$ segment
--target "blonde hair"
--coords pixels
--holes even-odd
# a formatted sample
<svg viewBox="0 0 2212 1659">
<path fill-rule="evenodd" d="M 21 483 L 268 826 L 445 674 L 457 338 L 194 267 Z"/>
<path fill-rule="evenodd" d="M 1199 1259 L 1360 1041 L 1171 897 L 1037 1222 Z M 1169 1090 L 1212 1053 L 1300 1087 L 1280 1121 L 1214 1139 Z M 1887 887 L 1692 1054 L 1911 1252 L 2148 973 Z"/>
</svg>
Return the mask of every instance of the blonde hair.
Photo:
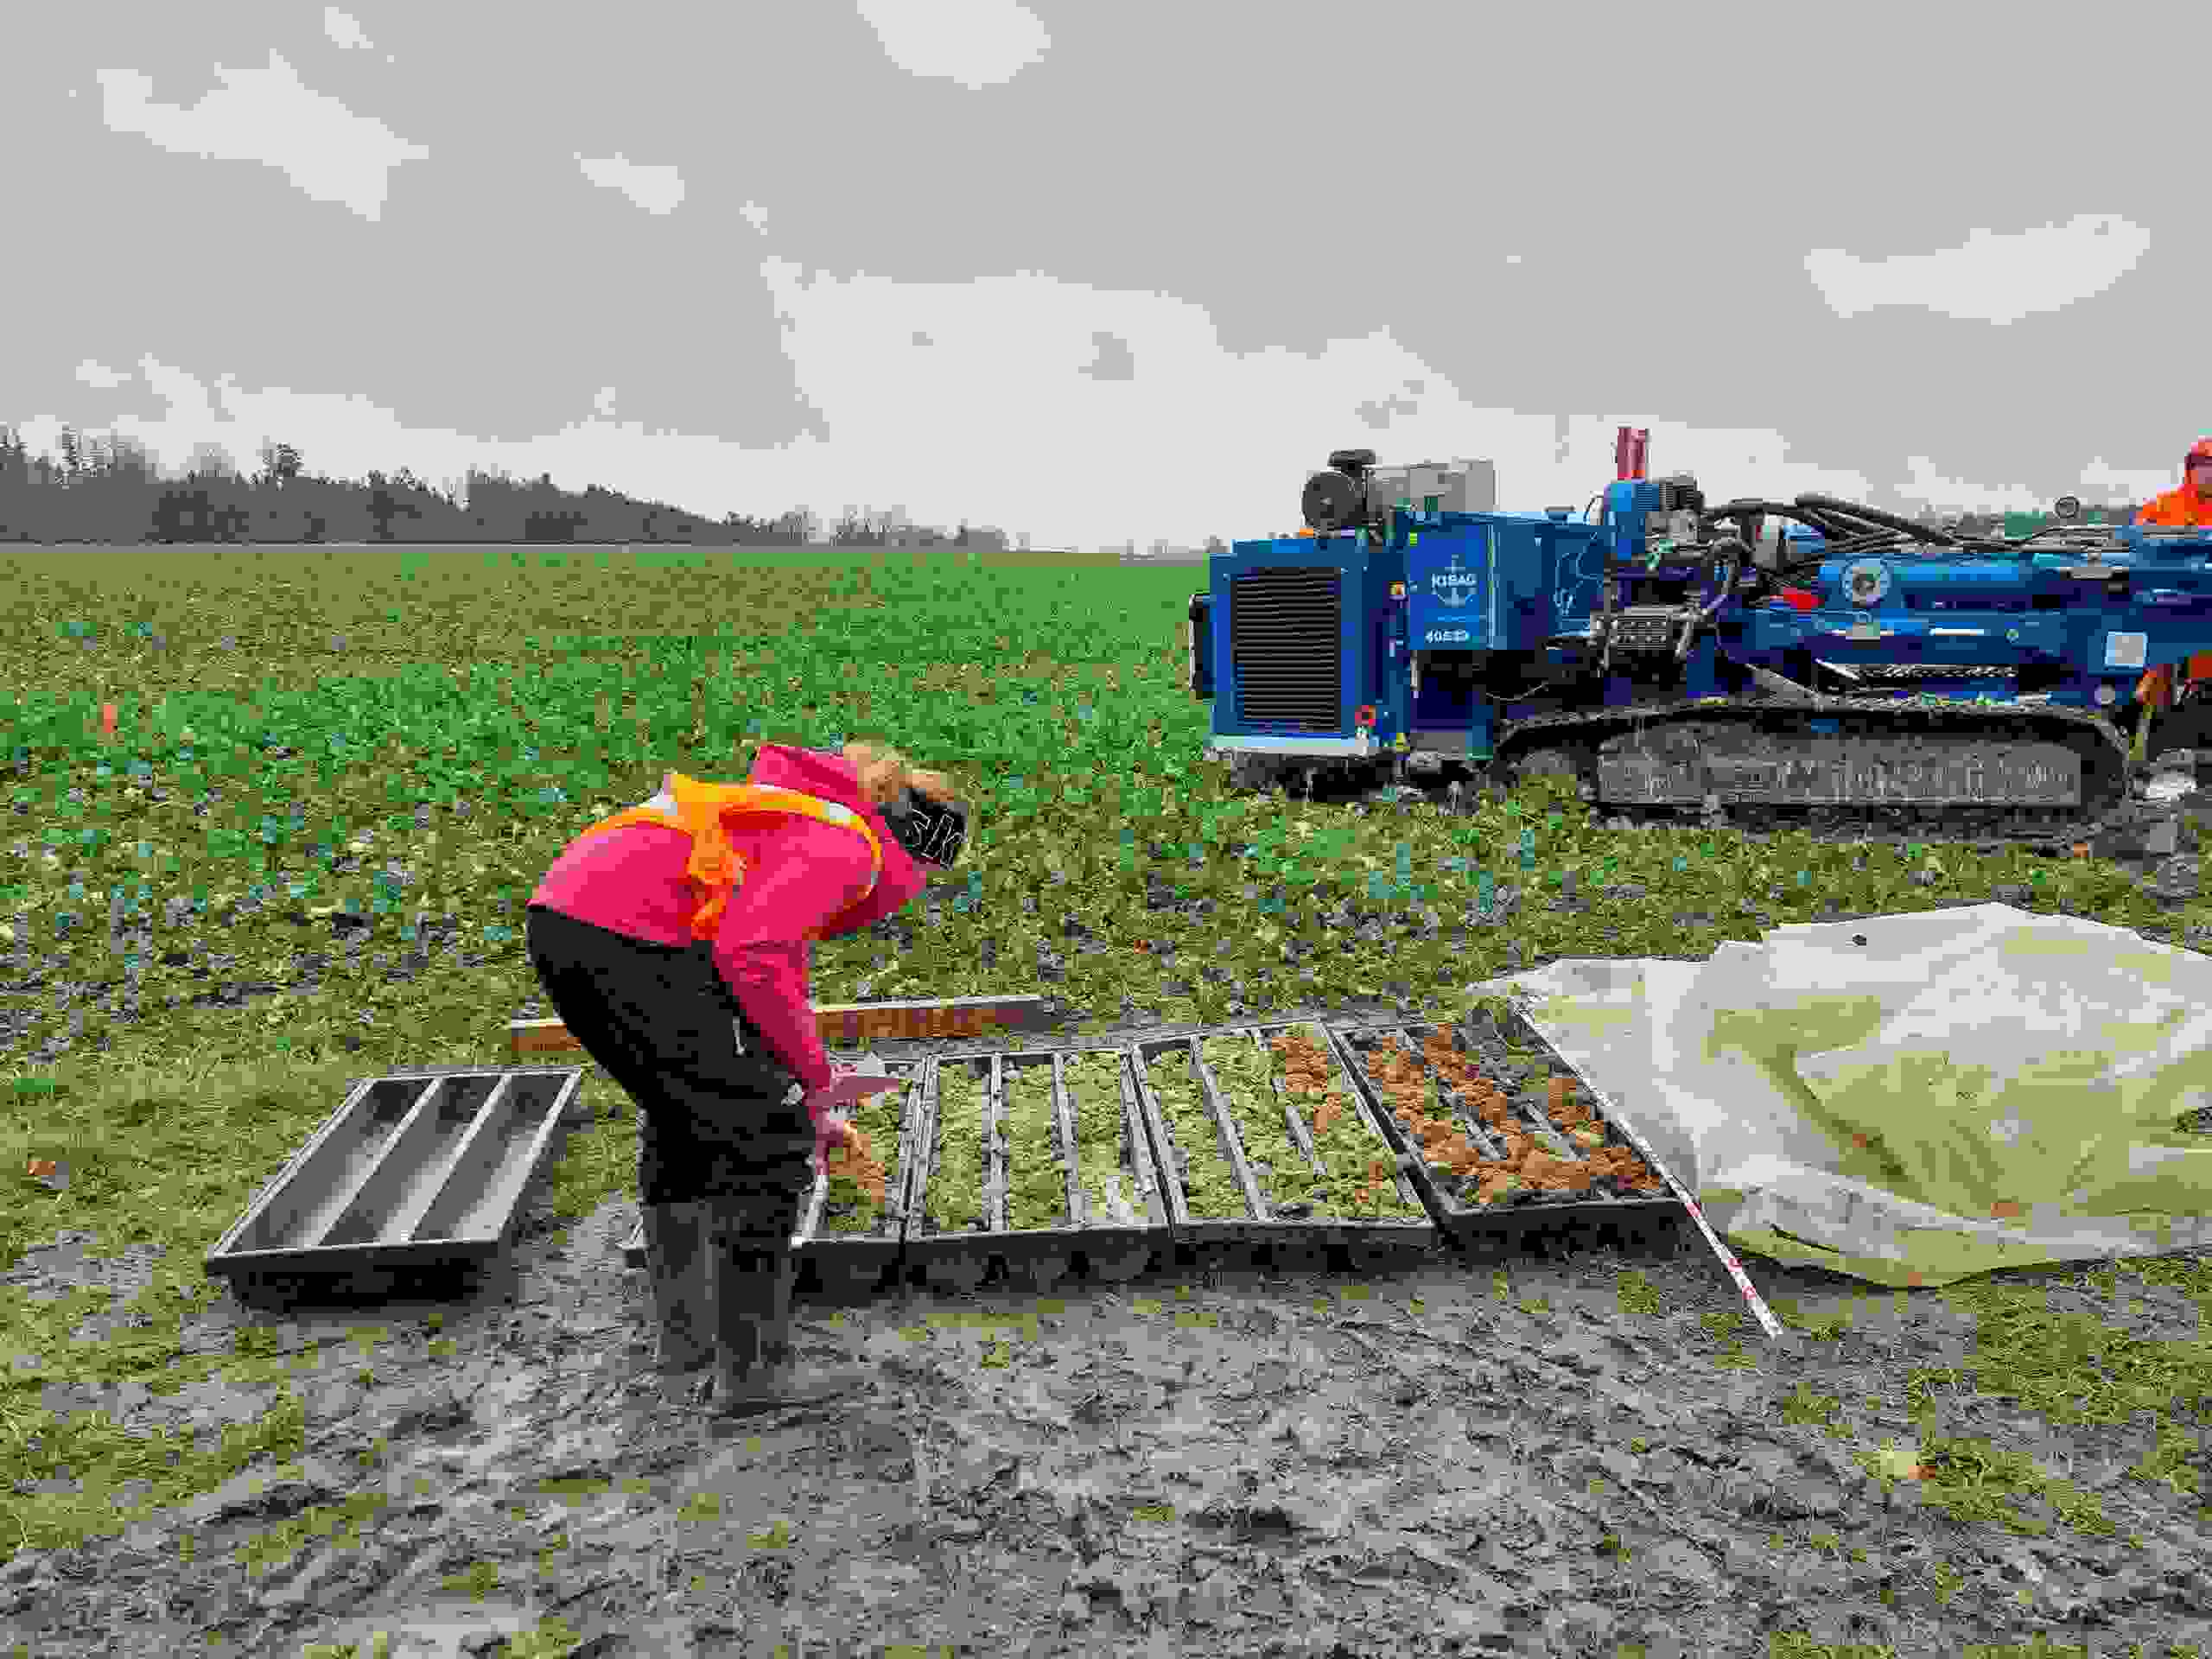
<svg viewBox="0 0 2212 1659">
<path fill-rule="evenodd" d="M 931 799 L 946 802 L 958 798 L 957 781 L 944 772 L 917 767 L 890 746 L 857 740 L 843 744 L 842 755 L 855 769 L 863 794 L 868 801 L 880 807 L 899 799 L 909 786 Z"/>
</svg>

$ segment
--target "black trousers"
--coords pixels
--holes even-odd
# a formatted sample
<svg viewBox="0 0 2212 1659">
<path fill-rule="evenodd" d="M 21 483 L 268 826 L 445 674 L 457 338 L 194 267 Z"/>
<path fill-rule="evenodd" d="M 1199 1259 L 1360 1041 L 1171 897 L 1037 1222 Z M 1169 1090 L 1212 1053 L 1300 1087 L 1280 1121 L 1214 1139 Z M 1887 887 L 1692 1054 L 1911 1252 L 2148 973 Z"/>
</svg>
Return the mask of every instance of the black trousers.
<svg viewBox="0 0 2212 1659">
<path fill-rule="evenodd" d="M 527 917 L 527 942 L 532 964 L 553 1007 L 588 1053 L 639 1107 L 639 1192 L 643 1205 L 686 1203 L 710 1198 L 745 1201 L 745 1231 L 769 1249 L 785 1247 L 812 1184 L 813 1131 L 799 1082 L 762 1039 L 715 968 L 706 946 L 671 947 L 636 940 L 534 906 Z"/>
</svg>

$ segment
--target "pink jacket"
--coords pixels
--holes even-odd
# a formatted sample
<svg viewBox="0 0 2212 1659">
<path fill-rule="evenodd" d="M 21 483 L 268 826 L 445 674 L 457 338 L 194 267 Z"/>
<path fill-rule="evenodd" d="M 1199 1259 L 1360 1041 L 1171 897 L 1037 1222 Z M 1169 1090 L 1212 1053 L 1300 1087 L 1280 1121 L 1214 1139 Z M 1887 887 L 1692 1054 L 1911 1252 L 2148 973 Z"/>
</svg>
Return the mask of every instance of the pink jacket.
<svg viewBox="0 0 2212 1659">
<path fill-rule="evenodd" d="M 808 994 L 810 952 L 803 935 L 824 926 L 867 881 L 871 857 L 866 839 L 847 829 L 794 815 L 763 828 L 741 828 L 731 835 L 731 847 L 747 859 L 747 873 L 731 897 L 711 951 L 717 969 L 752 1022 L 810 1092 L 827 1087 L 832 1067 L 820 1041 Z M 569 846 L 550 868 L 529 902 L 629 938 L 674 946 L 689 946 L 695 894 L 684 874 L 691 842 L 684 831 L 634 823 L 582 838 Z M 839 753 L 764 744 L 746 781 L 803 791 L 864 813 L 882 844 L 883 865 L 878 883 L 851 931 L 894 913 L 921 891 L 925 880 L 872 804 L 863 799 L 854 769 Z"/>
</svg>

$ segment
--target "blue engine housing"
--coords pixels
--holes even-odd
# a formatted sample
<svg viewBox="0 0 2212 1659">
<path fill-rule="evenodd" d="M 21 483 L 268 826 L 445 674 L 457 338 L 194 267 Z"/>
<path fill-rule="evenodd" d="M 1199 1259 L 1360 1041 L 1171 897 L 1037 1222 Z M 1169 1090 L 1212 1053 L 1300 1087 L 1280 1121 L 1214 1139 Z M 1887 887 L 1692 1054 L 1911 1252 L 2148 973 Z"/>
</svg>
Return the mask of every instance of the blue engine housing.
<svg viewBox="0 0 2212 1659">
<path fill-rule="evenodd" d="M 1817 596 L 1812 609 L 1751 594 L 1709 561 L 1710 543 L 1669 533 L 1662 480 L 1613 484 L 1594 522 L 1560 508 L 1535 513 L 1391 511 L 1386 526 L 1239 542 L 1211 559 L 1210 590 L 1192 598 L 1189 642 L 1192 691 L 1212 705 L 1212 747 L 1306 766 L 1370 763 L 1395 756 L 1484 764 L 1515 721 L 1539 713 L 1742 696 L 1757 690 L 1758 670 L 1807 684 L 1817 664 L 1857 696 L 1923 696 L 2071 704 L 2120 720 L 2133 713 L 2145 671 L 2212 652 L 2212 532 L 2113 528 L 2094 553 L 2024 542 L 2009 556 L 1921 548 L 1829 559 L 1794 585 Z M 1614 559 L 1615 646 L 1609 662 L 1592 640 L 1593 621 L 1605 609 L 1608 556 Z M 1691 604 L 1703 613 L 1687 652 L 1652 647 Z M 1782 544 L 1790 562 L 1819 557 L 1821 538 L 1793 524 Z M 1909 690 L 1884 685 L 1891 671 L 1911 675 Z"/>
</svg>

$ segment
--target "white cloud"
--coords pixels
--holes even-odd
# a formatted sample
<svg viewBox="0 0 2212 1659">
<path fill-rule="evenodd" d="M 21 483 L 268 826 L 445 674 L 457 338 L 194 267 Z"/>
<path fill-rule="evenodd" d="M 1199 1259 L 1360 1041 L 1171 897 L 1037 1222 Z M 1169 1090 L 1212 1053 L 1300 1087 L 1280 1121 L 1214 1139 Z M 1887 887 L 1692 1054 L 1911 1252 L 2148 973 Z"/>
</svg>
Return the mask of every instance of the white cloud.
<svg viewBox="0 0 2212 1659">
<path fill-rule="evenodd" d="M 683 201 L 686 188 L 677 168 L 634 163 L 621 156 L 594 160 L 579 155 L 575 157 L 586 180 L 599 187 L 620 191 L 646 213 L 662 216 L 671 213 Z"/>
<path fill-rule="evenodd" d="M 765 233 L 767 217 L 766 210 L 757 204 L 747 200 L 741 206 L 740 213 L 756 231 Z"/>
<path fill-rule="evenodd" d="M 855 0 L 856 10 L 874 31 L 887 56 L 901 68 L 918 78 L 949 79 L 972 91 L 1011 81 L 1025 67 L 1039 60 L 1051 41 L 1038 16 L 1016 0 Z"/>
<path fill-rule="evenodd" d="M 1916 454 L 1906 456 L 1907 480 L 1897 486 L 1897 493 L 1915 508 L 1944 512 L 2047 512 L 2058 495 L 2075 493 L 2094 505 L 2130 493 L 2092 483 L 2086 478 L 2057 481 L 2057 488 L 2044 489 L 2017 481 L 1992 484 L 1954 478 L 1941 473 L 1929 457 Z"/>
<path fill-rule="evenodd" d="M 167 407 L 162 416 L 115 423 L 173 469 L 209 442 L 251 456 L 266 438 L 296 443 L 315 470 L 351 478 L 405 466 L 426 479 L 454 479 L 474 466 L 617 489 L 704 513 L 774 512 L 803 503 L 833 521 L 847 503 L 903 504 L 911 521 L 950 526 L 966 513 L 1032 536 L 1039 548 L 1195 543 L 1211 533 L 1232 540 L 1295 528 L 1302 480 L 1336 448 L 1366 444 L 1389 463 L 1469 455 L 1496 464 L 1501 506 L 1580 508 L 1612 478 L 1614 429 L 1624 423 L 1649 428 L 1654 473 L 1693 472 L 1713 497 L 1819 490 L 1863 500 L 1880 494 L 1864 474 L 1808 463 L 1771 430 L 1693 429 L 1632 409 L 1560 415 L 1477 407 L 1387 330 L 1327 342 L 1317 353 L 1229 351 L 1201 308 L 1158 293 L 1104 291 L 1027 273 L 966 283 L 909 284 L 869 276 L 831 277 L 775 260 L 765 265 L 795 378 L 815 416 L 814 430 L 781 448 L 741 448 L 712 436 L 671 432 L 620 416 L 617 387 L 598 387 L 584 417 L 532 439 L 494 442 L 460 430 L 415 425 L 358 397 L 211 381 L 148 356 L 137 375 Z M 1940 476 L 1931 461 L 1914 460 L 1910 494 L 1933 505 L 2041 505 L 2068 487 L 2091 501 L 2144 499 L 2174 476 L 2121 475 L 2094 462 L 2077 480 L 1991 489 Z M 1130 378 L 1096 376 L 1103 335 L 1125 352 Z M 1120 487 L 1121 457 L 1171 457 L 1147 468 L 1141 490 Z M 53 448 L 58 422 L 22 423 L 33 448 Z"/>
<path fill-rule="evenodd" d="M 1695 430 L 1626 412 L 1558 418 L 1474 406 L 1386 330 L 1330 342 L 1313 356 L 1273 347 L 1247 355 L 1227 351 L 1204 310 L 1166 295 L 1098 290 L 1026 273 L 957 284 L 899 284 L 863 275 L 839 281 L 773 259 L 763 266 L 785 323 L 785 352 L 824 436 L 819 448 L 779 453 L 773 473 L 828 515 L 853 497 L 849 480 L 866 476 L 876 503 L 904 502 L 918 522 L 942 522 L 975 509 L 975 456 L 993 456 L 992 511 L 1052 546 L 1222 534 L 1229 538 L 1294 528 L 1303 478 L 1335 448 L 1366 444 L 1393 461 L 1476 456 L 1496 462 L 1501 505 L 1580 507 L 1613 476 L 1613 427 L 1626 421 L 1650 428 L 1654 471 L 1691 470 L 1723 494 L 1818 489 L 1864 497 L 1871 488 L 1864 474 L 1793 461 L 1779 435 L 1762 431 Z M 1133 493 L 1102 486 L 1109 456 L 1177 456 Z M 1097 376 L 1102 334 L 1126 351 L 1130 378 Z"/>
<path fill-rule="evenodd" d="M 1920 308 L 1955 318 L 2009 325 L 2032 315 L 2047 314 L 2107 290 L 2138 264 L 2151 244 L 2147 229 L 2114 215 L 2095 214 L 2005 236 L 1976 228 L 1961 247 L 1872 261 L 1835 249 L 1814 250 L 1805 258 L 1806 271 L 1837 314 L 1847 319 L 1883 306 Z"/>
<path fill-rule="evenodd" d="M 148 356 L 141 359 L 140 373 L 149 388 L 168 405 L 168 416 L 155 429 L 175 435 L 176 448 L 188 451 L 191 442 L 229 441 L 236 436 L 219 416 L 207 385 L 195 376 Z M 219 394 L 227 383 L 219 383 Z"/>
<path fill-rule="evenodd" d="M 179 471 L 206 446 L 218 446 L 233 454 L 254 452 L 263 434 L 249 433 L 245 424 L 219 410 L 207 385 L 193 374 L 147 356 L 140 359 L 135 373 L 112 370 L 89 359 L 79 365 L 76 377 L 83 383 L 106 391 L 140 382 L 168 406 L 165 415 L 152 420 L 127 415 L 99 429 L 107 435 L 135 440 L 165 471 Z M 60 432 L 65 424 L 79 424 L 49 414 L 37 414 L 20 423 L 21 435 L 33 452 L 58 450 Z M 219 395 L 227 397 L 232 390 L 226 385 L 218 387 Z"/>
<path fill-rule="evenodd" d="M 136 440 L 171 471 L 182 467 L 200 446 L 219 445 L 233 455 L 253 455 L 264 440 L 291 442 L 300 448 L 311 468 L 339 476 L 359 479 L 373 467 L 391 471 L 407 465 L 426 478 L 454 476 L 469 466 L 516 457 L 518 447 L 481 444 L 470 435 L 433 429 L 408 429 L 391 412 L 355 396 L 296 392 L 284 388 L 242 389 L 226 374 L 209 383 L 190 372 L 149 357 L 140 359 L 138 378 L 167 407 L 158 417 L 124 416 L 106 429 Z M 61 421 L 41 414 L 20 423 L 24 441 L 35 451 L 55 447 Z"/>
<path fill-rule="evenodd" d="M 328 38 L 342 50 L 371 49 L 372 44 L 358 21 L 349 14 L 334 6 L 326 6 L 323 14 L 324 29 Z"/>
<path fill-rule="evenodd" d="M 2178 486 L 2182 481 L 2181 454 L 2177 454 L 2171 467 L 2164 471 L 2115 468 L 2098 455 L 2082 468 L 2081 482 L 2075 492 L 2089 501 L 2115 500 L 2138 505 Z"/>
<path fill-rule="evenodd" d="M 212 160 L 257 162 L 284 173 L 302 192 L 315 200 L 341 204 L 372 223 L 380 218 L 391 169 L 408 162 L 428 159 L 429 149 L 401 138 L 380 120 L 353 112 L 338 100 L 305 87 L 289 62 L 272 50 L 266 68 L 236 71 L 217 67 L 223 86 L 188 108 L 153 103 L 151 78 L 134 69 L 99 70 L 106 122 L 111 131 L 140 135 L 161 149 Z"/>
</svg>

